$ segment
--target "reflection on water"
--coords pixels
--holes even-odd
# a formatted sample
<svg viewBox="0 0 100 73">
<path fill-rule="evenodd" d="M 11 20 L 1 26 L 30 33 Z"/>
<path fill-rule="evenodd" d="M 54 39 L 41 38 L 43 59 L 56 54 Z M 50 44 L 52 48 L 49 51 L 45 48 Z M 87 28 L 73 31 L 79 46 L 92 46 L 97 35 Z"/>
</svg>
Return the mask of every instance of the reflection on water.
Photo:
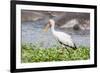
<svg viewBox="0 0 100 73">
<path fill-rule="evenodd" d="M 50 47 L 57 43 L 57 42 L 52 34 L 53 33 L 49 30 L 48 32 L 43 32 L 43 29 L 45 24 L 43 25 L 44 24 L 39 24 L 36 22 L 32 23 L 34 22 L 25 22 L 23 23 L 22 24 L 22 28 L 21 26 L 22 32 L 22 37 L 21 38 L 22 42 L 27 43 L 40 43 L 42 47 Z M 58 28 L 54 28 L 57 30 L 62 31 L 71 35 L 73 40 L 76 44 L 77 46 L 80 45 L 89 46 L 90 44 L 90 35 L 89 31 L 77 31 L 70 29 L 61 29 L 57 27 Z"/>
</svg>

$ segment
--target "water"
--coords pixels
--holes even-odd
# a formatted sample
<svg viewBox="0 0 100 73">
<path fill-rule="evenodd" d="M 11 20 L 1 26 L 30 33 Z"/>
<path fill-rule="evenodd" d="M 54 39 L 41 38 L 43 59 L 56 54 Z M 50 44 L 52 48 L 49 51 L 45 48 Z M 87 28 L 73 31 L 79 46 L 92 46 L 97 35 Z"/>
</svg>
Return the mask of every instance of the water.
<svg viewBox="0 0 100 73">
<path fill-rule="evenodd" d="M 43 29 L 45 25 L 45 23 L 41 22 L 43 23 L 39 22 L 35 21 L 37 22 L 32 23 L 34 22 L 23 22 L 22 25 L 21 30 L 22 28 L 22 37 L 21 38 L 22 42 L 27 43 L 38 43 L 42 46 L 40 47 L 47 47 L 45 48 L 50 47 L 56 44 L 57 43 L 58 43 L 55 39 L 55 37 L 53 36 L 51 31 L 50 30 L 47 32 L 43 32 Z M 77 46 L 81 45 L 88 46 L 90 45 L 90 40 L 89 31 L 77 31 L 70 29 L 61 29 L 58 27 L 54 29 L 61 31 L 62 31 L 71 35 L 73 40 L 76 44 Z"/>
</svg>

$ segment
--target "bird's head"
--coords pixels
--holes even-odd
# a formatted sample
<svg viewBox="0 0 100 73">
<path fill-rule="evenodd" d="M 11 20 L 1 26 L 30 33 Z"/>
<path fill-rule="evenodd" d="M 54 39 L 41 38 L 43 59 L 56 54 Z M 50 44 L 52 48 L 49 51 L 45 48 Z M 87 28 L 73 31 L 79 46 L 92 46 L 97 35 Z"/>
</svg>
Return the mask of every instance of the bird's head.
<svg viewBox="0 0 100 73">
<path fill-rule="evenodd" d="M 46 26 L 43 31 L 47 32 L 49 28 L 55 25 L 55 21 L 53 19 L 49 19 L 49 20 Z"/>
</svg>

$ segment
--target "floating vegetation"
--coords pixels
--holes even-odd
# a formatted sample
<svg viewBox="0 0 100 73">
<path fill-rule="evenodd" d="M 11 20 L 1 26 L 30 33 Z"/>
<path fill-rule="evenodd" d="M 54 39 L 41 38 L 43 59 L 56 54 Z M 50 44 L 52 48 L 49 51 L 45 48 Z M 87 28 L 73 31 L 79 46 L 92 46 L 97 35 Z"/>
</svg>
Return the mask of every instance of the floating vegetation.
<svg viewBox="0 0 100 73">
<path fill-rule="evenodd" d="M 37 44 L 22 44 L 21 49 L 21 62 L 24 63 L 40 62 L 44 62 L 55 61 L 65 61 L 80 60 L 86 60 L 90 58 L 90 48 L 88 47 L 80 46 L 78 49 L 74 50 L 70 48 L 65 49 L 67 48 L 62 48 L 57 45 L 53 46 L 55 47 L 48 48 L 44 48 L 40 46 Z"/>
</svg>

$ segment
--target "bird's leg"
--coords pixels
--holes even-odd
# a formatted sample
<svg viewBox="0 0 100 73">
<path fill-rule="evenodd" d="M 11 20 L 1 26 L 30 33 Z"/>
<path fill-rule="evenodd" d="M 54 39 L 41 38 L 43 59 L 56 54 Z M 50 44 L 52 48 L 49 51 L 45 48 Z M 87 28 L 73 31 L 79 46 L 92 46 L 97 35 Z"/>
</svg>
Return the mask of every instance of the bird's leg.
<svg viewBox="0 0 100 73">
<path fill-rule="evenodd" d="M 62 41 L 61 43 L 58 39 L 58 41 L 61 45 L 62 46 L 61 49 L 60 53 L 63 53 L 64 51 L 65 46 L 62 44 Z"/>
<path fill-rule="evenodd" d="M 65 49 L 64 45 L 61 44 L 61 46 L 59 51 L 62 55 L 64 53 L 64 49 Z"/>
<path fill-rule="evenodd" d="M 66 49 L 68 53 L 69 58 L 71 58 L 70 52 L 66 46 Z"/>
<path fill-rule="evenodd" d="M 62 52 L 64 52 L 65 47 L 62 43 Z"/>
</svg>

